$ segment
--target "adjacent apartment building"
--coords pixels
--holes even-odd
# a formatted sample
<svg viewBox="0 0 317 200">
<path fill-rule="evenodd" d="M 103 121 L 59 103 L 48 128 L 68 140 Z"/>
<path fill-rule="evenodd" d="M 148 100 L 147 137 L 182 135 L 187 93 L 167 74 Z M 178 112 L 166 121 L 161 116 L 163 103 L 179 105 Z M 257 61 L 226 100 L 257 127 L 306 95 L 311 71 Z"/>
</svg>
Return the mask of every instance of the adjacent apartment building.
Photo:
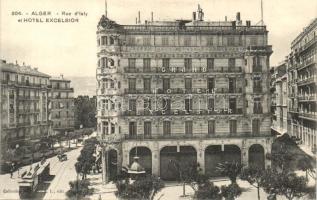
<svg viewBox="0 0 317 200">
<path fill-rule="evenodd" d="M 56 77 L 50 78 L 50 114 L 49 116 L 51 125 L 52 135 L 60 135 L 58 134 L 66 135 L 70 132 L 74 131 L 75 126 L 74 105 L 74 99 L 73 95 L 74 93 L 74 89 L 70 87 L 70 80 L 66 79 L 61 75 L 60 77 Z"/>
<path fill-rule="evenodd" d="M 97 132 L 103 147 L 102 155 L 103 179 L 106 182 L 120 172 L 121 167 L 130 167 L 134 157 L 139 157 L 139 163 L 147 172 L 158 175 L 164 180 L 175 180 L 176 176 L 170 168 L 169 160 L 176 160 L 183 165 L 198 163 L 203 172 L 211 176 L 218 176 L 215 169 L 218 162 L 239 162 L 245 165 L 271 166 L 265 155 L 270 152 L 273 139 L 271 134 L 270 59 L 272 48 L 268 43 L 268 31 L 264 25 L 252 25 L 250 21 L 242 21 L 238 12 L 234 21 L 205 21 L 203 11 L 199 6 L 197 12 L 192 12 L 192 18 L 188 20 L 162 21 L 146 21 L 141 24 L 140 13 L 136 25 L 120 25 L 106 16 L 102 16 L 97 27 L 98 63 L 96 74 L 97 80 Z"/>
<path fill-rule="evenodd" d="M 0 65 L 1 79 L 1 105 L 0 109 L 1 117 L 0 123 L 1 129 L 1 151 L 0 160 L 6 159 L 6 156 L 12 155 L 9 151 L 21 147 L 30 147 L 42 137 L 48 135 L 49 128 L 48 115 L 48 104 L 49 82 L 50 76 L 41 72 L 39 72 L 37 68 L 32 68 L 27 66 L 9 63 L 2 59 Z"/>
<path fill-rule="evenodd" d="M 312 148 L 316 148 L 316 140 L 317 110 L 316 106 L 317 100 L 316 88 L 317 74 L 316 64 L 317 60 L 317 17 L 295 38 L 291 44 L 291 52 L 288 56 L 287 60 L 288 86 L 288 133 L 302 139 L 303 143 Z"/>
<path fill-rule="evenodd" d="M 271 86 L 272 92 L 271 96 L 272 100 L 271 106 L 272 110 L 272 130 L 273 130 L 275 134 L 281 135 L 285 133 L 287 133 L 287 106 L 288 96 L 287 89 L 288 91 L 287 72 L 287 64 L 286 62 L 282 62 L 281 64 L 273 68 L 271 68 L 272 73 L 271 76 Z"/>
</svg>

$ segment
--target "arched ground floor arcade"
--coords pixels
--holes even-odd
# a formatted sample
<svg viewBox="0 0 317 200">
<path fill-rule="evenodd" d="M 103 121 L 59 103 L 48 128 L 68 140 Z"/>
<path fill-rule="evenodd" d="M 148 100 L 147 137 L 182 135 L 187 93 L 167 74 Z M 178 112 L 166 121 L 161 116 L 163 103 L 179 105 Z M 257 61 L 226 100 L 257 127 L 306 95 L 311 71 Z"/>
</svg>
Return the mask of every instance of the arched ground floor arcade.
<svg viewBox="0 0 317 200">
<path fill-rule="evenodd" d="M 271 165 L 270 160 L 267 160 L 265 155 L 271 152 L 271 146 L 273 141 L 272 137 L 256 138 L 236 138 L 224 139 L 224 138 L 197 140 L 185 140 L 181 139 L 177 140 L 144 140 L 140 141 L 136 140 L 126 140 L 116 146 L 116 150 L 109 148 L 103 151 L 103 177 L 106 182 L 117 173 L 121 171 L 121 167 L 128 167 L 132 164 L 133 158 L 135 156 L 139 157 L 139 163 L 144 167 L 147 172 L 160 176 L 163 180 L 177 180 L 177 174 L 171 170 L 170 164 L 173 160 L 183 166 L 193 163 L 199 164 L 202 172 L 210 176 L 219 176 L 216 170 L 217 164 L 223 162 L 238 162 L 244 165 L 244 166 L 253 165 L 260 167 L 267 167 Z M 116 152 L 116 156 L 112 155 Z M 111 152 L 112 156 L 108 153 Z"/>
</svg>

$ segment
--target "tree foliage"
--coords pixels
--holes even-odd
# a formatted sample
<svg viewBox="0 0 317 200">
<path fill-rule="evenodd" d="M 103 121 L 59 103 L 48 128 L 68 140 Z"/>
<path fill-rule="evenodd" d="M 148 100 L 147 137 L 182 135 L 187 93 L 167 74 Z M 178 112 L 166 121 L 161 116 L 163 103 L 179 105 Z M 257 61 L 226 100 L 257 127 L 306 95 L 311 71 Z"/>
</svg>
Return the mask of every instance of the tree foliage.
<svg viewBox="0 0 317 200">
<path fill-rule="evenodd" d="M 143 199 L 150 200 L 154 198 L 155 194 L 156 194 L 164 187 L 164 183 L 157 177 L 153 175 L 148 175 L 145 177 L 140 177 L 136 179 L 133 183 L 130 183 L 129 179 L 117 180 L 116 183 L 117 190 L 115 194 L 119 197 L 125 199 Z"/>
<path fill-rule="evenodd" d="M 315 178 L 315 169 L 310 159 L 306 155 L 306 157 L 301 158 L 298 163 L 297 166 L 298 169 L 306 172 L 306 178 L 308 181 L 308 175 L 309 175 L 313 178 Z"/>
<path fill-rule="evenodd" d="M 238 176 L 241 172 L 243 166 L 240 163 L 236 162 L 225 162 L 223 163 L 219 163 L 215 169 L 221 173 L 221 175 L 225 176 L 229 178 L 232 184 L 235 183 Z"/>
<path fill-rule="evenodd" d="M 84 197 L 93 193 L 93 189 L 91 189 L 89 188 L 89 184 L 90 184 L 88 180 L 75 180 L 77 181 L 73 181 L 69 182 L 70 189 L 66 192 L 67 197 L 71 198 L 72 199 L 82 199 Z"/>
<path fill-rule="evenodd" d="M 233 183 L 227 186 L 221 186 L 221 195 L 227 200 L 233 200 L 237 197 L 241 195 L 242 191 L 242 189 L 237 185 L 239 184 Z"/>
<path fill-rule="evenodd" d="M 96 160 L 94 156 L 93 156 L 95 152 L 96 148 L 96 144 L 100 144 L 99 143 L 96 138 L 92 138 L 85 140 L 83 149 L 81 151 L 76 163 L 75 164 L 75 168 L 77 173 L 81 173 L 82 175 L 82 179 L 86 178 L 86 176 L 90 170 L 91 170 L 93 165 L 94 165 Z"/>
<path fill-rule="evenodd" d="M 79 96 L 74 100 L 75 112 L 75 128 L 78 129 L 80 128 L 80 125 L 84 125 L 82 126 L 86 128 L 91 128 L 91 127 L 95 128 L 97 123 L 95 116 L 96 114 L 96 99 L 95 97 L 91 98 L 88 97 L 90 96 Z"/>
<path fill-rule="evenodd" d="M 240 176 L 240 179 L 243 180 L 247 181 L 251 185 L 257 189 L 258 199 L 259 200 L 260 200 L 260 187 L 262 186 L 263 178 L 264 178 L 263 173 L 263 169 L 259 168 L 255 166 L 252 166 L 242 169 Z"/>
<path fill-rule="evenodd" d="M 295 198 L 300 198 L 304 196 L 309 193 L 309 191 L 307 185 L 307 181 L 304 177 L 298 176 L 294 173 L 285 171 L 279 172 L 273 169 L 267 169 L 263 174 L 263 178 L 262 185 L 263 189 L 269 194 L 276 196 L 276 195 L 280 195 L 284 196 L 289 200 L 291 200 Z"/>
<path fill-rule="evenodd" d="M 204 200 L 206 199 L 211 200 L 221 200 L 222 197 L 221 194 L 219 187 L 216 186 L 212 183 L 208 181 L 206 181 L 206 182 L 198 184 L 198 188 L 195 192 L 194 197 L 195 199 Z"/>
</svg>

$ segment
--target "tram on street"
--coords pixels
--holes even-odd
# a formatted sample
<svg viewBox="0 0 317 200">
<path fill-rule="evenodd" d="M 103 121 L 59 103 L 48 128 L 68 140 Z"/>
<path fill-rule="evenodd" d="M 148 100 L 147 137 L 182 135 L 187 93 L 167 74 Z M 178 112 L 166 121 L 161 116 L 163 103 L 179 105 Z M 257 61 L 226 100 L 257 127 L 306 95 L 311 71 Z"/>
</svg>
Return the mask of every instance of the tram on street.
<svg viewBox="0 0 317 200">
<path fill-rule="evenodd" d="M 36 165 L 36 166 L 31 168 L 27 171 L 23 173 L 22 172 L 21 179 L 18 183 L 19 183 L 19 194 L 21 199 L 30 198 L 36 191 L 39 185 L 48 179 L 50 175 L 50 165 L 49 161 L 45 160 L 42 160 L 41 162 Z"/>
</svg>

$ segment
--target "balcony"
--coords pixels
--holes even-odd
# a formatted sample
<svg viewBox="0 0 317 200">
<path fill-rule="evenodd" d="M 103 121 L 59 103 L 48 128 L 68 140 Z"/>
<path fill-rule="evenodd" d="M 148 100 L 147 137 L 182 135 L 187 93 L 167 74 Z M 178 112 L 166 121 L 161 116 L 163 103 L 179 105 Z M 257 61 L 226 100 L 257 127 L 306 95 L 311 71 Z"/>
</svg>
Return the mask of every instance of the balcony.
<svg viewBox="0 0 317 200">
<path fill-rule="evenodd" d="M 258 66 L 254 65 L 253 68 L 253 72 L 256 73 L 261 73 L 262 71 L 262 66 Z"/>
<path fill-rule="evenodd" d="M 124 93 L 127 94 L 216 94 L 227 94 L 234 93 L 232 94 L 238 93 L 242 93 L 242 88 L 231 89 L 225 88 L 215 88 L 211 89 L 203 88 L 193 88 L 189 89 L 181 88 L 172 88 L 164 90 L 160 88 L 158 89 L 145 90 L 143 89 L 124 89 Z M 216 91 L 213 90 L 216 89 Z"/>
<path fill-rule="evenodd" d="M 309 94 L 305 95 L 299 95 L 298 97 L 298 101 L 302 102 L 309 101 L 317 101 L 317 94 Z"/>
<path fill-rule="evenodd" d="M 308 119 L 310 120 L 317 121 L 317 112 L 309 112 L 299 111 L 299 117 L 302 118 Z"/>
<path fill-rule="evenodd" d="M 242 68 L 240 67 L 234 67 L 230 68 L 226 67 L 223 67 L 219 66 L 221 67 L 216 67 L 213 69 L 207 69 L 207 67 L 194 67 L 191 69 L 185 69 L 185 67 L 164 67 L 152 68 L 144 70 L 145 69 L 135 68 L 125 67 L 124 70 L 125 73 L 242 73 Z"/>
<path fill-rule="evenodd" d="M 127 140 L 147 140 L 145 139 L 151 140 L 180 139 L 205 139 L 220 138 L 218 139 L 227 138 L 244 138 L 271 137 L 271 136 L 270 132 L 262 132 L 259 134 L 253 134 L 250 132 L 245 132 L 241 133 L 237 133 L 235 134 L 229 133 L 214 134 L 200 133 L 188 134 L 182 133 L 173 133 L 166 135 L 161 134 L 151 135 L 142 135 L 144 134 L 133 135 L 125 134 L 122 139 Z"/>
<path fill-rule="evenodd" d="M 133 111 L 125 110 L 127 111 L 122 111 L 122 115 L 125 116 L 176 116 L 181 115 L 179 116 L 186 115 L 241 115 L 244 113 L 243 112 L 242 108 L 237 108 L 235 109 L 220 109 L 200 110 L 189 110 L 181 109 L 161 110 L 147 110 Z"/>
<path fill-rule="evenodd" d="M 298 79 L 297 83 L 299 86 L 304 85 L 315 83 L 317 80 L 315 76 L 310 76 L 312 77 L 302 77 Z"/>
</svg>

